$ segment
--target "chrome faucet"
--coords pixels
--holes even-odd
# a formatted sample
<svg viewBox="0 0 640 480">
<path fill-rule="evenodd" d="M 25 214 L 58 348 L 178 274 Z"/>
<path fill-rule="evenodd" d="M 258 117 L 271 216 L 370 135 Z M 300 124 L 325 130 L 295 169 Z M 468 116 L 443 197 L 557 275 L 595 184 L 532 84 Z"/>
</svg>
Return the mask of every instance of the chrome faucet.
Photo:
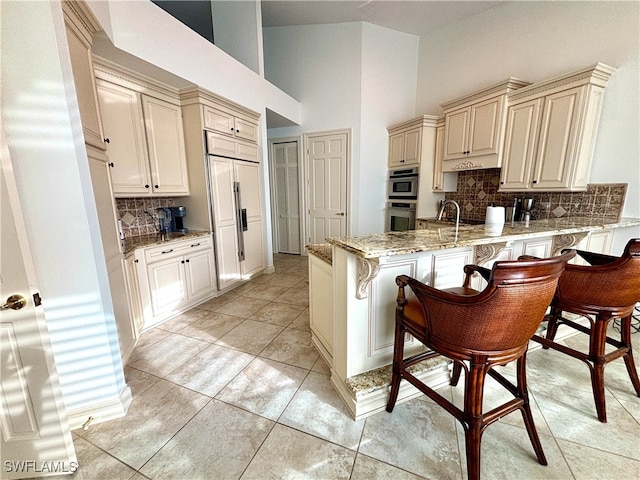
<svg viewBox="0 0 640 480">
<path fill-rule="evenodd" d="M 453 204 L 456 208 L 456 221 L 455 225 L 456 229 L 456 240 L 457 238 L 460 219 L 460 207 L 458 203 L 454 200 L 445 200 L 442 204 L 438 215 L 437 220 L 440 221 L 444 212 L 444 210 L 447 204 Z"/>
</svg>

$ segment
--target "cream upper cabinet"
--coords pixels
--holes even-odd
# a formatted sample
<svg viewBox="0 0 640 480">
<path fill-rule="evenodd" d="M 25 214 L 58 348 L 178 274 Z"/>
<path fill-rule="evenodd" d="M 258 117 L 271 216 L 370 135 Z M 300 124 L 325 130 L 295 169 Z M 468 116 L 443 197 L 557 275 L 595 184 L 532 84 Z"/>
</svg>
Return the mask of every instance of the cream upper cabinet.
<svg viewBox="0 0 640 480">
<path fill-rule="evenodd" d="M 504 101 L 502 96 L 463 109 L 445 114 L 445 143 L 444 160 L 465 158 L 498 153 L 498 136 Z"/>
<path fill-rule="evenodd" d="M 102 119 L 107 134 L 108 146 L 107 152 L 111 163 L 114 165 L 112 169 L 112 182 L 114 195 L 127 194 L 138 196 L 151 194 L 151 184 L 145 135 L 142 104 L 138 93 L 111 83 L 97 79 L 97 89 L 101 107 Z"/>
<path fill-rule="evenodd" d="M 258 139 L 258 123 L 247 118 L 243 118 L 221 109 L 204 106 L 204 125 L 206 129 L 252 142 L 257 143 Z"/>
<path fill-rule="evenodd" d="M 92 43 L 92 35 L 101 29 L 83 2 L 63 2 L 62 5 L 65 17 L 65 23 L 75 87 L 83 130 L 85 143 L 101 150 L 106 150 L 103 133 L 95 82 L 93 62 L 91 51 Z"/>
<path fill-rule="evenodd" d="M 439 125 L 436 129 L 435 158 L 433 168 L 432 191 L 444 191 L 445 184 L 444 183 L 444 174 L 442 170 L 442 163 L 444 155 L 444 125 Z"/>
<path fill-rule="evenodd" d="M 421 150 L 422 131 L 421 128 L 411 128 L 411 129 L 390 135 L 389 138 L 389 167 L 392 168 L 410 166 L 419 166 L 421 160 L 420 156 Z"/>
<path fill-rule="evenodd" d="M 511 77 L 506 81 L 442 105 L 445 114 L 443 165 L 444 172 L 500 167 L 502 158 L 502 146 L 504 138 L 506 111 L 506 94 L 529 84 Z"/>
<path fill-rule="evenodd" d="M 526 87 L 509 95 L 509 103 L 504 161 L 501 176 L 500 191 L 542 190 L 547 191 L 572 191 L 586 190 L 602 105 L 604 89 L 609 77 L 616 70 L 603 64 L 597 65 Z"/>
<path fill-rule="evenodd" d="M 520 191 L 528 188 L 531 183 L 532 168 L 535 151 L 535 143 L 537 139 L 541 107 L 544 99 L 536 99 L 508 107 L 507 127 L 501 174 L 500 189 Z"/>
<path fill-rule="evenodd" d="M 184 138 L 181 110 L 179 106 L 152 97 L 142 96 L 145 128 L 153 193 L 160 195 L 185 195 L 189 194 Z"/>
<path fill-rule="evenodd" d="M 129 80 L 121 74 L 116 75 L 100 67 L 95 69 L 98 77 L 96 81 L 102 119 L 107 145 L 107 153 L 112 166 L 112 177 L 114 196 L 119 197 L 174 196 L 184 196 L 189 194 L 189 188 L 182 117 L 178 99 L 165 94 L 151 95 L 142 92 L 155 90 L 146 87 L 139 81 Z"/>
</svg>

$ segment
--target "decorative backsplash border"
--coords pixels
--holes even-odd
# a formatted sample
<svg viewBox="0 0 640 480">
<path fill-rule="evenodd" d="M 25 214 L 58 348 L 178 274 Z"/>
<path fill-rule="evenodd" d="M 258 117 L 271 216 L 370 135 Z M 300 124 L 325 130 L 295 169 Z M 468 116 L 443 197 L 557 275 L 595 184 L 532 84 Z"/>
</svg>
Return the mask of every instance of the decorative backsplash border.
<svg viewBox="0 0 640 480">
<path fill-rule="evenodd" d="M 627 183 L 595 184 L 588 184 L 586 192 L 498 192 L 500 177 L 500 168 L 492 169 L 467 171 L 458 173 L 457 192 L 446 193 L 446 199 L 454 200 L 459 203 L 461 210 L 461 219 L 477 222 L 484 222 L 487 206 L 491 205 L 508 207 L 513 205 L 516 198 L 533 198 L 532 219 L 540 219 L 583 216 L 592 216 L 610 219 L 617 219 L 621 217 L 627 189 Z"/>
<path fill-rule="evenodd" d="M 153 198 L 116 198 L 117 217 L 122 221 L 122 227 L 125 238 L 156 233 L 159 226 L 157 214 L 157 208 L 172 207 L 176 206 L 173 197 L 155 197 Z"/>
</svg>

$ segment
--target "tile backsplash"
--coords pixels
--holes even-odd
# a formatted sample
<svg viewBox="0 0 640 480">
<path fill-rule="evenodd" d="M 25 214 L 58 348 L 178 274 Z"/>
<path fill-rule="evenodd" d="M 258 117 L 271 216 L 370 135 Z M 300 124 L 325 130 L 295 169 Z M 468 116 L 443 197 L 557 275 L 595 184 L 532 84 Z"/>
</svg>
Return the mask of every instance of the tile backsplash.
<svg viewBox="0 0 640 480">
<path fill-rule="evenodd" d="M 627 183 L 595 184 L 589 184 L 584 192 L 498 192 L 500 177 L 500 168 L 460 172 L 458 175 L 457 192 L 450 192 L 446 194 L 446 199 L 454 200 L 459 203 L 461 210 L 461 219 L 478 222 L 484 222 L 487 206 L 492 204 L 498 206 L 512 206 L 516 198 L 533 198 L 532 219 L 556 218 L 574 216 L 594 216 L 606 219 L 617 219 L 621 216 L 626 194 Z"/>
<path fill-rule="evenodd" d="M 125 238 L 141 235 L 152 234 L 158 231 L 158 224 L 157 209 L 164 207 L 172 207 L 177 206 L 173 197 L 155 197 L 153 198 L 117 198 L 116 202 L 117 216 L 122 222 L 123 231 Z"/>
</svg>

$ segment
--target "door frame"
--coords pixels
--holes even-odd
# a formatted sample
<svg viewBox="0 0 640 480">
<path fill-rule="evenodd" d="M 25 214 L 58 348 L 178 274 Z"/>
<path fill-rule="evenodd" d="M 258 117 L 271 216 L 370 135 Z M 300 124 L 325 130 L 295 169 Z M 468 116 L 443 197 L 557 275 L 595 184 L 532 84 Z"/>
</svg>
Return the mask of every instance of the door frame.
<svg viewBox="0 0 640 480">
<path fill-rule="evenodd" d="M 272 237 L 274 254 L 279 244 L 277 218 L 277 208 L 275 172 L 274 149 L 275 144 L 295 142 L 297 144 L 298 158 L 298 206 L 300 214 L 299 230 L 300 248 L 301 255 L 306 256 L 306 220 L 305 207 L 306 191 L 304 178 L 303 143 L 302 137 L 298 136 L 272 138 L 268 140 L 268 162 L 270 193 Z"/>
<path fill-rule="evenodd" d="M 303 172 L 303 177 L 304 196 L 302 196 L 304 201 L 303 210 L 304 215 L 303 226 L 305 252 L 306 254 L 306 244 L 310 243 L 310 239 L 308 236 L 310 229 L 310 217 L 308 208 L 309 202 L 308 198 L 309 190 L 309 181 L 307 176 L 309 157 L 309 146 L 311 138 L 339 134 L 346 134 L 346 140 L 345 180 L 346 187 L 345 198 L 346 203 L 345 207 L 346 221 L 345 227 L 346 229 L 345 235 L 350 235 L 351 229 L 351 181 L 350 177 L 351 173 L 352 145 L 352 128 L 345 128 L 343 129 L 337 129 L 304 133 L 303 136 L 304 162 L 302 162 Z"/>
</svg>

